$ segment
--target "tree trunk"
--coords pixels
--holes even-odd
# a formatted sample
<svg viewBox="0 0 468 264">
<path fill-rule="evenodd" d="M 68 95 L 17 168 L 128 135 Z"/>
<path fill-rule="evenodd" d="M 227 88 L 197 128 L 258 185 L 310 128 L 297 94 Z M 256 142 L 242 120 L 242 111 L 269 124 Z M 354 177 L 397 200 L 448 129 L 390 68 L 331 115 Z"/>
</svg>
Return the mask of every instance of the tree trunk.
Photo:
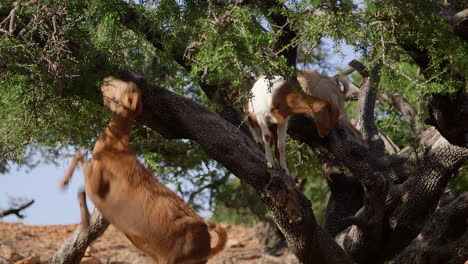
<svg viewBox="0 0 468 264">
<path fill-rule="evenodd" d="M 87 248 L 91 243 L 102 235 L 105 231 L 109 225 L 109 223 L 103 217 L 99 211 L 95 207 L 90 216 L 90 224 L 88 230 L 82 230 L 82 226 L 78 226 L 71 236 L 65 241 L 55 254 L 51 258 L 50 264 L 79 264 L 84 255 Z"/>
</svg>

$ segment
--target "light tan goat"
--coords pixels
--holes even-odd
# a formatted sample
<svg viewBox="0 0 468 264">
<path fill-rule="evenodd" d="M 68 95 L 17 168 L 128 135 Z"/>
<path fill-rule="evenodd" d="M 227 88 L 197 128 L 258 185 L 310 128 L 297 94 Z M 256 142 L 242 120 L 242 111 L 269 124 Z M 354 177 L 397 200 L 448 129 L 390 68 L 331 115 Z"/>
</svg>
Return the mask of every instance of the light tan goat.
<svg viewBox="0 0 468 264">
<path fill-rule="evenodd" d="M 180 198 L 154 177 L 152 173 L 139 162 L 136 157 L 129 149 L 131 128 L 135 118 L 142 110 L 142 106 L 139 89 L 135 83 L 122 81 L 111 77 L 106 77 L 101 88 L 104 99 L 104 103 L 113 113 L 112 120 L 94 147 L 92 160 L 90 164 L 81 153 L 77 152 L 71 165 L 62 182 L 62 186 L 67 185 L 75 168 L 80 160 L 85 176 L 85 190 L 97 208 L 109 222 L 125 234 L 130 241 L 138 248 L 151 257 L 159 264 L 199 264 L 206 263 L 208 259 L 223 249 L 227 239 L 226 231 L 222 228 L 211 223 L 206 222 L 199 216 Z M 88 223 L 88 212 L 85 201 L 85 192 L 79 194 L 82 214 L 82 223 L 85 228 Z M 217 243 L 212 249 L 210 245 L 210 232 L 213 228 L 218 235 Z"/>
<path fill-rule="evenodd" d="M 273 76 L 271 79 L 264 76 L 259 77 L 256 81 L 250 83 L 251 88 L 249 90 L 249 83 L 245 84 L 250 92 L 249 100 L 244 104 L 244 110 L 248 115 L 251 126 L 257 137 L 256 139 L 258 143 L 264 146 L 266 158 L 269 166 L 273 166 L 274 163 L 271 151 L 271 139 L 276 147 L 276 154 L 282 169 L 289 174 L 285 158 L 285 143 L 287 127 L 287 123 L 289 116 L 296 114 L 305 114 L 311 116 L 315 123 L 319 137 L 327 136 L 334 125 L 340 126 L 344 124 L 349 126 L 358 137 L 361 138 L 360 132 L 356 130 L 349 120 L 346 113 L 344 96 L 348 89 L 349 84 L 345 78 L 335 79 L 312 71 L 304 70 L 298 70 L 297 80 L 305 94 L 301 95 L 294 87 L 294 85 L 280 76 Z M 338 82 L 343 85 L 343 92 L 340 88 Z"/>
</svg>

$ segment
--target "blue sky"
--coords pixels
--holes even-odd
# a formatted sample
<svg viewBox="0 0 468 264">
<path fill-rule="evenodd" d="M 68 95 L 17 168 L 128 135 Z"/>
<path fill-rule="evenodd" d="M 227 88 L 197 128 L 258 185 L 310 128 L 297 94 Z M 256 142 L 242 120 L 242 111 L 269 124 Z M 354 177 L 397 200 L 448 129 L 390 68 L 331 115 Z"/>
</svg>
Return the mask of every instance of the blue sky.
<svg viewBox="0 0 468 264">
<path fill-rule="evenodd" d="M 57 161 L 58 166 L 51 164 L 43 164 L 39 165 L 33 169 L 19 168 L 15 165 L 11 167 L 8 173 L 0 176 L 0 210 L 9 208 L 9 197 L 17 197 L 34 199 L 35 203 L 23 212 L 27 217 L 20 219 L 15 216 L 4 217 L 2 220 L 8 222 L 22 222 L 29 225 L 41 225 L 64 224 L 78 223 L 80 218 L 79 204 L 77 198 L 77 191 L 84 186 L 84 178 L 81 169 L 77 169 L 67 190 L 61 192 L 58 188 L 58 184 L 71 163 L 72 157 L 63 160 Z M 344 56 L 334 56 L 330 58 L 329 63 L 335 67 L 345 68 L 348 62 L 357 57 L 351 47 L 344 45 L 342 49 Z M 88 206 L 90 210 L 94 206 L 88 199 Z M 331 72 L 330 75 L 334 75 L 337 72 Z"/>
<path fill-rule="evenodd" d="M 79 206 L 77 198 L 77 191 L 84 186 L 84 178 L 81 169 L 76 170 L 68 189 L 61 191 L 58 188 L 58 184 L 71 162 L 72 157 L 57 162 L 61 165 L 45 164 L 39 165 L 31 170 L 24 167 L 19 168 L 15 165 L 11 167 L 9 173 L 0 176 L 0 208 L 5 209 L 9 207 L 9 197 L 34 199 L 36 203 L 22 212 L 27 216 L 23 219 L 20 219 L 15 216 L 6 216 L 2 220 L 8 222 L 22 222 L 29 225 L 34 225 L 67 224 L 79 222 Z M 88 207 L 92 208 L 92 205 Z"/>
</svg>

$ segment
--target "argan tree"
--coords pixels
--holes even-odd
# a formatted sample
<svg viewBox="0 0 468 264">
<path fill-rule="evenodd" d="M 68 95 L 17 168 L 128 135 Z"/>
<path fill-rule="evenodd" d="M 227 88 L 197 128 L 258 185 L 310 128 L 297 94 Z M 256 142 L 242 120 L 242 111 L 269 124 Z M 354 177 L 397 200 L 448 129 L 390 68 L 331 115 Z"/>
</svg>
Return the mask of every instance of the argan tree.
<svg viewBox="0 0 468 264">
<path fill-rule="evenodd" d="M 210 191 L 228 181 L 231 174 L 254 189 L 286 239 L 289 248 L 302 263 L 463 263 L 468 257 L 468 195 L 466 189 L 467 136 L 468 10 L 465 1 L 349 1 L 318 0 L 302 1 L 249 0 L 227 1 L 99 1 L 8 0 L 0 2 L 0 82 L 1 162 L 12 161 L 21 162 L 31 144 L 43 146 L 52 153 L 61 147 L 72 146 L 90 148 L 109 117 L 98 90 L 102 78 L 109 75 L 136 82 L 143 91 L 143 112 L 134 133 L 135 148 L 158 175 L 189 176 L 199 188 L 199 192 Z M 357 127 L 363 135 L 363 143 L 345 126 L 333 129 L 327 137 L 319 138 L 311 119 L 296 115 L 289 120 L 288 163 L 296 163 L 299 156 L 318 160 L 322 179 L 326 179 L 330 192 L 323 225 L 319 224 L 310 201 L 292 179 L 279 169 L 267 168 L 264 154 L 252 140 L 241 106 L 247 95 L 243 85 L 245 79 L 262 74 L 284 76 L 294 82 L 295 69 L 327 64 L 322 60 L 324 38 L 338 48 L 346 43 L 359 54 L 341 74 L 350 76 L 356 88 L 346 96 Z M 89 231 L 77 229 L 52 259 L 52 263 L 79 263 L 86 247 L 104 231 L 109 224 L 94 210 Z M 289 166 L 295 178 L 308 180 L 307 163 L 303 160 L 298 166 Z M 449 182 L 458 190 L 458 194 L 451 192 Z M 179 184 L 179 192 L 188 192 Z"/>
</svg>

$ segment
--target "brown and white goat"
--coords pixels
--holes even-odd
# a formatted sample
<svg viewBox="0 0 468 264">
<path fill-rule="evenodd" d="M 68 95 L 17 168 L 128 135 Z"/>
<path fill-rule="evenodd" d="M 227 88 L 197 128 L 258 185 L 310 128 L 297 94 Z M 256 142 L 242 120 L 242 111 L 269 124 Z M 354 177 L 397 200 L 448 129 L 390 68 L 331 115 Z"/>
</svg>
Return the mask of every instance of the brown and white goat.
<svg viewBox="0 0 468 264">
<path fill-rule="evenodd" d="M 340 125 L 340 120 L 349 125 L 359 135 L 348 119 L 345 108 L 345 95 L 349 87 L 348 81 L 344 78 L 335 79 L 312 71 L 304 70 L 299 70 L 297 80 L 305 94 L 300 94 L 291 83 L 280 76 L 273 76 L 271 79 L 264 76 L 259 77 L 253 84 L 250 90 L 250 95 L 248 101 L 244 106 L 244 110 L 248 115 L 251 127 L 256 135 L 257 142 L 264 146 L 265 153 L 268 164 L 271 167 L 274 163 L 271 150 L 271 140 L 273 139 L 280 166 L 288 175 L 289 173 L 285 158 L 285 142 L 287 127 L 287 123 L 289 116 L 296 114 L 305 114 L 311 116 L 315 123 L 319 136 L 323 137 L 328 135 L 333 125 Z M 343 85 L 343 91 L 340 89 L 339 82 Z"/>
<path fill-rule="evenodd" d="M 142 110 L 141 96 L 137 84 L 107 77 L 101 87 L 104 99 L 104 103 L 113 113 L 112 120 L 94 147 L 91 164 L 79 151 L 75 156 L 71 166 L 62 182 L 62 186 L 67 185 L 75 168 L 80 160 L 85 176 L 85 190 L 97 208 L 108 221 L 125 234 L 130 241 L 138 248 L 151 257 L 159 264 L 199 264 L 206 263 L 208 259 L 219 252 L 224 248 L 227 238 L 226 230 L 211 223 L 206 222 L 199 216 L 180 198 L 154 177 L 152 173 L 140 163 L 135 155 L 130 151 L 129 147 L 131 128 L 135 118 Z M 88 212 L 85 202 L 85 192 L 80 194 L 80 203 L 82 214 L 82 223 L 85 227 L 88 222 Z M 217 244 L 211 249 L 209 230 L 214 230 L 218 235 Z"/>
</svg>

